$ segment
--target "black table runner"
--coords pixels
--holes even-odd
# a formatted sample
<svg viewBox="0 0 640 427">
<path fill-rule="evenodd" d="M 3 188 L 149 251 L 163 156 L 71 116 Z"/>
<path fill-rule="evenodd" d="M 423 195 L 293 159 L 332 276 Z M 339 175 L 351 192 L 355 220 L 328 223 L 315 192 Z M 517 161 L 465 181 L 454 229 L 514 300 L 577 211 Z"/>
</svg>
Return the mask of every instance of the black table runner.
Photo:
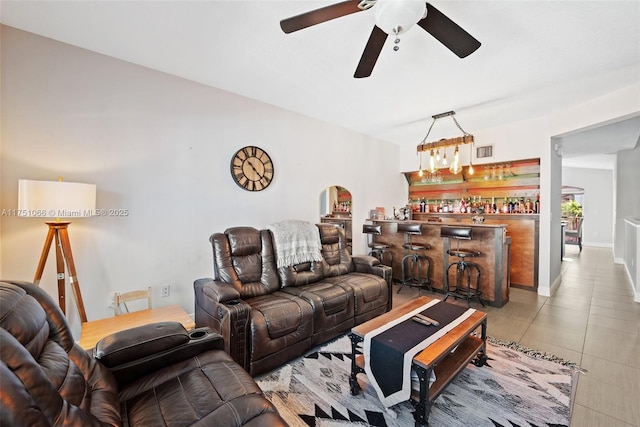
<svg viewBox="0 0 640 427">
<path fill-rule="evenodd" d="M 377 392 L 383 404 L 388 407 L 409 399 L 411 390 L 411 362 L 414 356 L 444 335 L 471 315 L 476 310 L 435 300 L 366 335 L 364 348 L 365 354 L 365 371 Z M 439 326 L 428 326 L 410 319 L 417 313 L 422 314 L 439 322 Z"/>
</svg>

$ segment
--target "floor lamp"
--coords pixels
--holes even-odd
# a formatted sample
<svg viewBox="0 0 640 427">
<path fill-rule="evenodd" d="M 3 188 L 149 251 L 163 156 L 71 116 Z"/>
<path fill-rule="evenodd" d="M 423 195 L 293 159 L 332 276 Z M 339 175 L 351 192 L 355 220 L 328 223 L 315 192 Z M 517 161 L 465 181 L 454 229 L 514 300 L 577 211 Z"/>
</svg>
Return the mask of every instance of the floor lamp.
<svg viewBox="0 0 640 427">
<path fill-rule="evenodd" d="M 63 219 L 93 216 L 95 211 L 96 195 L 96 186 L 92 184 L 65 182 L 60 181 L 47 181 L 19 180 L 18 203 L 18 209 L 19 215 L 24 217 L 55 218 L 55 221 L 45 221 L 49 228 L 34 279 L 34 284 L 39 285 L 52 244 L 55 239 L 58 300 L 62 312 L 66 314 L 66 304 L 65 265 L 69 275 L 69 280 L 81 322 L 85 323 L 87 319 L 68 234 L 68 227 L 71 222 Z"/>
</svg>

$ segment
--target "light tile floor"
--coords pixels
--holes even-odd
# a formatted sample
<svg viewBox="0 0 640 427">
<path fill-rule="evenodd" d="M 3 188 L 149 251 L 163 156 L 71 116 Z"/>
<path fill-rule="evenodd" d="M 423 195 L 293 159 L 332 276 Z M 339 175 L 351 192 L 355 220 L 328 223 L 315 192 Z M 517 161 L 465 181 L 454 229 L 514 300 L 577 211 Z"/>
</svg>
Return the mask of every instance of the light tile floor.
<svg viewBox="0 0 640 427">
<path fill-rule="evenodd" d="M 584 246 L 581 254 L 576 246 L 568 246 L 562 266 L 562 282 L 551 297 L 542 297 L 531 291 L 515 288 L 510 289 L 510 301 L 502 308 L 486 307 L 488 314 L 488 334 L 498 339 L 518 342 L 527 347 L 551 353 L 581 365 L 588 372 L 579 375 L 573 410 L 571 427 L 640 427 L 640 303 L 633 302 L 633 291 L 623 265 L 614 263 L 611 249 Z M 404 287 L 399 295 L 394 284 L 394 307 L 417 297 L 418 290 Z M 474 302 L 472 307 L 483 309 L 479 303 Z M 436 297 L 442 298 L 443 294 L 435 293 Z"/>
</svg>

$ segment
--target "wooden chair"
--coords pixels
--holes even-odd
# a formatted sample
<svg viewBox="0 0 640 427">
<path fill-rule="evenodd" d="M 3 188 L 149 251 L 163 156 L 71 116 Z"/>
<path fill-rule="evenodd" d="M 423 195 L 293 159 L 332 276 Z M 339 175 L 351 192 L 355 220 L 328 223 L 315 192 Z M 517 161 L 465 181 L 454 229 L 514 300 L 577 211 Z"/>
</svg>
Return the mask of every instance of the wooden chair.
<svg viewBox="0 0 640 427">
<path fill-rule="evenodd" d="M 123 293 L 115 293 L 114 298 L 114 308 L 116 316 L 123 314 L 120 310 L 120 304 L 124 304 L 125 309 L 128 314 L 129 309 L 126 303 L 136 300 L 142 300 L 146 299 L 148 303 L 148 307 L 146 308 L 152 309 L 151 292 L 151 287 L 149 287 L 145 290 L 136 290 Z"/>
<path fill-rule="evenodd" d="M 580 253 L 582 250 L 582 230 L 584 217 L 577 217 L 573 218 L 567 222 L 567 227 L 565 230 L 565 239 L 564 243 L 570 245 L 578 245 Z"/>
</svg>

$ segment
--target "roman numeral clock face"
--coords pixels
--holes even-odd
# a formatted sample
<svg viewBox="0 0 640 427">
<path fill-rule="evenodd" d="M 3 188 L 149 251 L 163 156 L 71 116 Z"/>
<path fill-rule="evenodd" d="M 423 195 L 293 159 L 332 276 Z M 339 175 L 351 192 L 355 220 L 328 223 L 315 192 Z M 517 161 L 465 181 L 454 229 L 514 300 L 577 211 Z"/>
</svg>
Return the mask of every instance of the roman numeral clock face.
<svg viewBox="0 0 640 427">
<path fill-rule="evenodd" d="M 235 182 L 242 188 L 249 191 L 260 191 L 265 189 L 272 181 L 274 174 L 274 169 L 272 161 L 268 154 L 259 147 L 251 146 L 247 146 L 237 151 L 232 158 L 230 166 L 232 176 Z"/>
</svg>

